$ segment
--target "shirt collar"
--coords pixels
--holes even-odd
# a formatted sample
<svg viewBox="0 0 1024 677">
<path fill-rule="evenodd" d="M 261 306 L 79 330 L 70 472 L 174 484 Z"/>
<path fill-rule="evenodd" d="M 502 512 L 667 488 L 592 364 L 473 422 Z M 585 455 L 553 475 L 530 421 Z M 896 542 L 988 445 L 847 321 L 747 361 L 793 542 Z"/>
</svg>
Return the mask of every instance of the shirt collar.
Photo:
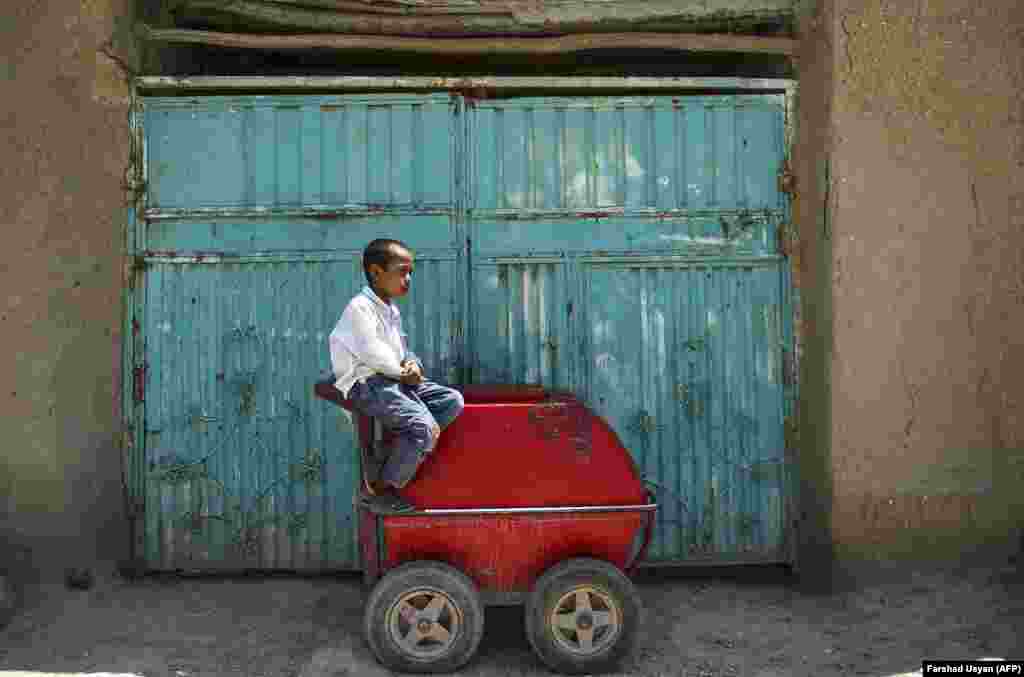
<svg viewBox="0 0 1024 677">
<path fill-rule="evenodd" d="M 398 309 L 392 304 L 387 303 L 381 299 L 379 297 L 369 285 L 363 287 L 362 292 L 365 295 L 378 306 L 393 315 Z"/>
</svg>

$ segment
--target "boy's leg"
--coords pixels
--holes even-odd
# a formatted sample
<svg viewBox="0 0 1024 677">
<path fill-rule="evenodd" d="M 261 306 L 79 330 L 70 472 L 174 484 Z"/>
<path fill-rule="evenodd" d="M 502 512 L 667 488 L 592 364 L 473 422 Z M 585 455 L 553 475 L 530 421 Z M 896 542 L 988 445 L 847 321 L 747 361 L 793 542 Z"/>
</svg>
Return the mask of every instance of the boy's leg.
<svg viewBox="0 0 1024 677">
<path fill-rule="evenodd" d="M 387 428 L 396 432 L 395 444 L 382 470 L 380 478 L 382 482 L 401 489 L 411 480 L 423 459 L 432 448 L 435 437 L 433 432 L 437 425 L 429 409 L 416 396 L 411 396 L 400 383 L 386 378 L 376 376 L 368 378 L 364 383 L 353 385 L 348 397 L 360 412 L 378 419 Z"/>
<path fill-rule="evenodd" d="M 464 407 L 464 402 L 462 394 L 453 388 L 447 387 L 425 379 L 423 382 L 413 388 L 415 394 L 426 406 L 439 426 L 439 431 L 445 429 L 462 411 Z"/>
</svg>

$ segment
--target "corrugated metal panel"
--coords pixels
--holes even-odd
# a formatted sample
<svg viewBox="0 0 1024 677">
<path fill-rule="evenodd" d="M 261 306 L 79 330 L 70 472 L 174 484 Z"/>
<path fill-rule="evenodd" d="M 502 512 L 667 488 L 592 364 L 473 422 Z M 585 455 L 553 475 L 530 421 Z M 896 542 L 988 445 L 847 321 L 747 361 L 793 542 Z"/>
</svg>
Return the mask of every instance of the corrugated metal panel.
<svg viewBox="0 0 1024 677">
<path fill-rule="evenodd" d="M 143 100 L 147 185 L 146 219 L 133 250 L 147 263 L 141 281 L 143 314 L 138 328 L 146 370 L 138 388 L 144 414 L 136 432 L 134 493 L 146 497 L 139 552 L 151 568 L 203 570 L 272 569 L 323 570 L 359 567 L 351 505 L 355 484 L 353 430 L 337 408 L 312 397 L 312 384 L 330 373 L 327 338 L 347 302 L 364 283 L 360 262 L 362 248 L 374 237 L 405 239 L 418 252 L 416 283 L 404 309 L 410 339 L 437 379 L 458 379 L 461 362 L 461 315 L 464 273 L 453 210 L 455 105 L 448 96 L 268 96 L 151 98 Z"/>
<path fill-rule="evenodd" d="M 247 207 L 281 207 L 307 205 L 407 205 L 411 207 L 446 206 L 452 202 L 452 167 L 454 123 L 449 96 L 313 96 L 162 98 L 144 99 L 148 207 L 153 208 Z"/>
<path fill-rule="evenodd" d="M 480 383 L 507 383 L 526 382 L 562 389 L 571 387 L 573 362 L 578 353 L 574 348 L 569 326 L 573 311 L 564 260 L 553 259 L 542 262 L 525 260 L 478 264 L 474 268 L 474 325 L 473 380 Z"/>
<path fill-rule="evenodd" d="M 655 484 L 662 505 L 648 562 L 782 561 L 788 557 L 785 525 L 789 492 L 783 417 L 787 405 L 782 376 L 783 342 L 791 336 L 782 322 L 784 275 L 775 236 L 785 214 L 784 196 L 777 191 L 776 175 L 782 160 L 783 98 L 763 96 L 525 99 L 479 102 L 470 112 L 470 207 L 474 381 L 525 381 L 572 389 L 608 419 Z"/>
<path fill-rule="evenodd" d="M 336 408 L 311 398 L 312 383 L 329 373 L 325 340 L 344 306 L 365 282 L 355 255 L 332 261 L 274 261 L 239 263 L 164 263 L 152 258 L 146 276 L 147 291 L 146 482 L 145 558 L 153 569 L 284 569 L 307 570 L 356 568 L 358 563 L 351 503 L 355 485 L 353 432 Z M 455 257 L 420 260 L 417 270 L 417 289 L 406 305 L 410 336 L 428 365 L 452 365 L 456 360 L 450 331 L 458 308 L 454 295 Z"/>
<path fill-rule="evenodd" d="M 568 210 L 614 207 L 629 209 L 777 209 L 784 205 L 776 183 L 783 140 L 780 118 L 784 103 L 782 95 L 751 96 L 536 99 L 479 102 L 473 111 L 471 136 L 473 140 L 471 205 L 477 210 L 513 209 Z"/>
<path fill-rule="evenodd" d="M 648 557 L 649 561 L 783 559 L 784 454 L 779 264 L 756 266 L 652 263 L 650 267 L 634 267 L 624 261 L 587 265 L 587 354 L 591 361 L 586 388 L 589 402 L 607 417 L 648 476 L 662 487 L 656 532 Z"/>
<path fill-rule="evenodd" d="M 177 265 L 152 262 L 147 273 L 147 353 L 150 359 L 146 402 L 147 469 L 146 560 L 158 569 L 345 568 L 354 566 L 356 551 L 346 521 L 351 520 L 352 452 L 351 438 L 331 425 L 321 408 L 309 406 L 309 386 L 323 370 L 323 346 L 330 321 L 324 296 L 341 279 L 346 281 L 342 295 L 356 289 L 357 277 L 351 263 L 322 264 L 292 263 Z M 308 299 L 309 303 L 295 304 L 294 298 Z"/>
</svg>

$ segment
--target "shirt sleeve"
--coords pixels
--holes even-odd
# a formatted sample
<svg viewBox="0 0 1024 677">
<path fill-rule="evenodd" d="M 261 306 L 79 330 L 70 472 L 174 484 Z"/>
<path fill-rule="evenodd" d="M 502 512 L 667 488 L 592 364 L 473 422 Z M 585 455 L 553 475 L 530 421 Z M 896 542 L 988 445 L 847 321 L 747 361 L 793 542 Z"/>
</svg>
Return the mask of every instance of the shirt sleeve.
<svg viewBox="0 0 1024 677">
<path fill-rule="evenodd" d="M 424 369 L 423 364 L 419 357 L 409 348 L 408 341 L 408 337 L 403 328 L 400 316 L 399 316 L 397 329 L 402 348 L 403 354 L 402 360 L 404 361 L 409 360 L 415 362 L 419 366 L 421 373 Z"/>
<path fill-rule="evenodd" d="M 391 346 L 379 338 L 376 329 L 377 320 L 372 312 L 358 306 L 353 306 L 346 310 L 349 315 L 349 330 L 342 338 L 343 345 L 355 355 L 358 360 L 380 374 L 396 379 L 401 377 L 401 370 L 400 360 Z"/>
<path fill-rule="evenodd" d="M 422 373 L 424 368 L 423 364 L 420 358 L 412 351 L 408 348 L 406 335 L 403 333 L 401 336 L 405 353 L 405 359 L 415 362 L 419 367 Z"/>
</svg>

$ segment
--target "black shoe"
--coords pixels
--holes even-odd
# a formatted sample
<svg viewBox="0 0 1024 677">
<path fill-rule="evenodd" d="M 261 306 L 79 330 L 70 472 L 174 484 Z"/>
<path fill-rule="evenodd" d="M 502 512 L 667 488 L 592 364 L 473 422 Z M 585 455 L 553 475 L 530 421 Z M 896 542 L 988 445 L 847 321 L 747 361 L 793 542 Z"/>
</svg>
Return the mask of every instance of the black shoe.
<svg viewBox="0 0 1024 677">
<path fill-rule="evenodd" d="M 407 514 L 416 510 L 415 506 L 407 501 L 396 493 L 392 492 L 377 494 L 373 494 L 365 489 L 360 494 L 360 502 L 372 512 L 379 514 L 390 515 Z"/>
</svg>

